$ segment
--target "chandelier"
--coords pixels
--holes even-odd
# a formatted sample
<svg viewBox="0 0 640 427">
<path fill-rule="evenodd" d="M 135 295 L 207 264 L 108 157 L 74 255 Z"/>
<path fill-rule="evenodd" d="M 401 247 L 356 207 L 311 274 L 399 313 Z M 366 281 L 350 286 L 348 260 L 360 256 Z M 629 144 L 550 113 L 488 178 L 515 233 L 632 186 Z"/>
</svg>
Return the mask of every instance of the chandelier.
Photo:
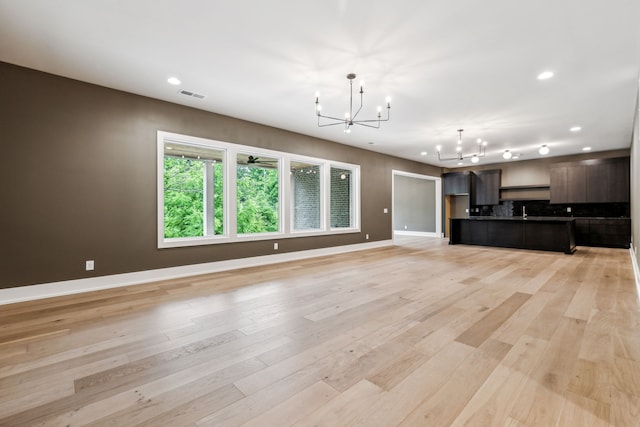
<svg viewBox="0 0 640 427">
<path fill-rule="evenodd" d="M 451 157 L 442 157 L 441 152 L 442 146 L 440 145 L 436 146 L 439 161 L 449 161 L 456 160 L 461 161 L 464 159 L 470 158 L 472 163 L 477 163 L 481 157 L 485 156 L 487 141 L 483 141 L 480 139 L 477 140 L 477 152 L 472 154 L 464 155 L 462 152 L 462 135 L 463 129 L 458 129 L 458 139 L 456 149 L 456 155 Z"/>
<path fill-rule="evenodd" d="M 357 119 L 363 105 L 364 83 L 360 81 L 360 105 L 357 110 L 353 113 L 353 81 L 357 74 L 351 73 L 346 76 L 349 81 L 350 87 L 349 110 L 345 114 L 344 118 L 329 116 L 321 113 L 322 107 L 319 102 L 319 93 L 316 92 L 316 113 L 318 120 L 318 127 L 324 127 L 338 125 L 344 125 L 344 133 L 351 133 L 351 127 L 355 125 L 359 125 L 379 129 L 381 122 L 389 121 L 390 115 L 390 106 L 391 98 L 387 97 L 385 101 L 387 113 L 384 119 L 381 115 L 382 109 L 381 105 L 377 107 L 377 118 L 367 119 Z M 329 120 L 333 122 L 321 122 L 321 119 Z"/>
</svg>

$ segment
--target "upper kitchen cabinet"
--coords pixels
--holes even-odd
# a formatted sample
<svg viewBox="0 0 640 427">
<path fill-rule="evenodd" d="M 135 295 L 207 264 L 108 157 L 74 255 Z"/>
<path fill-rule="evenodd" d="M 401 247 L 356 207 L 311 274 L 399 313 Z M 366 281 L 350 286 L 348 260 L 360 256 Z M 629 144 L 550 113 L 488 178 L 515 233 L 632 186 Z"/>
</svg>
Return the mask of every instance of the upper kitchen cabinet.
<svg viewBox="0 0 640 427">
<path fill-rule="evenodd" d="M 499 203 L 501 182 L 501 172 L 500 168 L 495 170 L 489 170 L 475 171 L 472 180 L 473 195 L 471 204 L 476 206 L 489 205 L 498 205 Z"/>
<path fill-rule="evenodd" d="M 574 162 L 554 164 L 550 166 L 550 193 L 551 203 L 565 204 L 570 203 L 606 203 L 629 202 L 629 157 L 589 160 Z"/>
<path fill-rule="evenodd" d="M 607 192 L 600 192 L 605 194 L 605 201 L 612 203 L 626 203 L 630 202 L 630 158 L 627 157 L 609 159 L 605 162 L 607 174 L 607 180 L 608 184 L 606 188 Z"/>
<path fill-rule="evenodd" d="M 447 173 L 443 174 L 444 195 L 447 196 L 447 195 L 470 194 L 471 192 L 471 181 L 472 173 L 468 171 L 464 172 L 455 172 Z"/>
</svg>

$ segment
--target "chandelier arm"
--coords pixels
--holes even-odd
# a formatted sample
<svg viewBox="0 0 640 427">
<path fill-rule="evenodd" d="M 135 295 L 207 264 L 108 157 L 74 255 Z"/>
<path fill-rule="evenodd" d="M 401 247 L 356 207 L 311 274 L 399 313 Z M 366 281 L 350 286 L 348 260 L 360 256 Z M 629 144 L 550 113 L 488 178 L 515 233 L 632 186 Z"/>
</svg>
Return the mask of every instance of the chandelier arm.
<svg viewBox="0 0 640 427">
<path fill-rule="evenodd" d="M 388 117 L 387 119 L 375 118 L 377 119 L 372 119 L 362 120 L 352 121 L 355 123 L 363 123 L 380 122 L 384 122 L 389 121 Z"/>
<path fill-rule="evenodd" d="M 360 95 L 360 105 L 358 109 L 355 114 L 352 115 L 351 120 L 352 122 L 355 119 L 361 110 L 363 106 L 363 92 L 361 88 Z"/>
<path fill-rule="evenodd" d="M 367 122 L 385 122 L 390 120 L 390 107 L 388 107 L 387 110 L 387 117 L 385 118 L 380 118 L 363 120 L 359 120 L 357 121 L 358 123 Z"/>
<path fill-rule="evenodd" d="M 374 128 L 378 129 L 380 126 L 379 122 L 377 125 L 374 125 L 366 124 L 362 121 L 356 121 L 358 122 L 353 122 L 354 125 L 358 125 L 367 127 Z"/>
<path fill-rule="evenodd" d="M 339 121 L 344 123 L 345 122 L 349 121 L 343 118 L 340 118 L 329 116 L 324 115 L 320 114 L 318 114 L 316 115 L 320 118 L 322 118 Z"/>
<path fill-rule="evenodd" d="M 326 123 L 320 124 L 322 123 L 318 122 L 318 127 L 326 127 L 340 125 L 347 125 L 347 122 L 343 120 L 344 121 L 332 123 Z"/>
</svg>

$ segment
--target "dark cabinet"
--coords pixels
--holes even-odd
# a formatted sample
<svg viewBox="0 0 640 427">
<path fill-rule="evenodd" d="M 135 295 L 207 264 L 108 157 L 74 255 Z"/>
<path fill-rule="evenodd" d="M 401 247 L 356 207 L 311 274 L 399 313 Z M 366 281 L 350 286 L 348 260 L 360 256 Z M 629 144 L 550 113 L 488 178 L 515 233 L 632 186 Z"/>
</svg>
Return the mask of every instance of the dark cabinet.
<svg viewBox="0 0 640 427">
<path fill-rule="evenodd" d="M 473 194 L 472 205 L 498 205 L 499 203 L 501 180 L 501 170 L 487 170 L 474 172 L 474 176 L 472 179 Z"/>
<path fill-rule="evenodd" d="M 631 237 L 631 224 L 630 219 L 589 219 L 589 246 L 595 246 L 625 248 L 629 248 Z"/>
<path fill-rule="evenodd" d="M 628 218 L 576 218 L 576 245 L 583 246 L 593 246 L 619 248 L 629 248 L 631 237 L 631 220 Z"/>
<path fill-rule="evenodd" d="M 608 201 L 609 179 L 609 169 L 608 164 L 604 163 L 590 165 L 587 169 L 586 180 L 586 186 L 590 189 L 586 195 L 586 201 L 589 203 L 602 203 Z"/>
<path fill-rule="evenodd" d="M 630 158 L 628 157 L 611 159 L 608 163 L 608 201 L 614 203 L 626 203 L 630 202 Z"/>
<path fill-rule="evenodd" d="M 564 203 L 568 200 L 567 175 L 567 168 L 560 166 L 552 165 L 550 168 L 550 203 Z"/>
<path fill-rule="evenodd" d="M 587 191 L 586 178 L 586 169 L 584 165 L 569 165 L 567 168 L 567 203 L 584 203 L 586 200 Z"/>
<path fill-rule="evenodd" d="M 551 203 L 563 204 L 570 203 L 614 203 L 629 202 L 629 157 L 591 160 L 575 162 L 554 164 L 550 166 L 550 195 Z"/>
<path fill-rule="evenodd" d="M 469 194 L 471 193 L 471 172 L 455 172 L 447 173 L 443 174 L 444 195 Z"/>
<path fill-rule="evenodd" d="M 575 237 L 576 245 L 583 246 L 590 246 L 589 233 L 589 225 L 590 219 L 577 218 L 575 221 Z"/>
</svg>

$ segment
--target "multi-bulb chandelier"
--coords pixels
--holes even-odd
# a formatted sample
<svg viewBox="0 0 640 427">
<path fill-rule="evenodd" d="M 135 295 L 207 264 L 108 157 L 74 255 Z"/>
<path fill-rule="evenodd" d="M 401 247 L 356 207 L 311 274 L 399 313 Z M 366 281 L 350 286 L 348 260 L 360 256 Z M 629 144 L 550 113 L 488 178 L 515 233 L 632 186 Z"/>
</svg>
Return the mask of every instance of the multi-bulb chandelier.
<svg viewBox="0 0 640 427">
<path fill-rule="evenodd" d="M 349 81 L 350 87 L 349 110 L 343 118 L 328 116 L 321 113 L 322 107 L 319 102 L 319 93 L 316 93 L 316 113 L 318 120 L 318 127 L 322 127 L 338 125 L 344 125 L 344 133 L 350 133 L 352 125 L 359 125 L 378 129 L 381 122 L 389 121 L 390 115 L 390 104 L 391 100 L 389 96 L 385 99 L 387 112 L 385 119 L 381 117 L 382 106 L 378 106 L 377 111 L 377 118 L 373 119 L 356 120 L 357 117 L 361 110 L 363 105 L 364 83 L 360 81 L 360 105 L 357 111 L 353 112 L 353 81 L 357 74 L 351 73 L 346 76 Z M 325 123 L 321 123 L 321 119 L 331 120 L 334 122 Z"/>
<path fill-rule="evenodd" d="M 455 157 L 442 157 L 441 154 L 442 146 L 440 145 L 436 146 L 439 161 L 450 161 L 454 160 L 461 161 L 464 159 L 470 158 L 472 163 L 477 163 L 481 157 L 485 156 L 487 141 L 483 141 L 482 139 L 477 139 L 477 152 L 472 154 L 464 155 L 462 152 L 462 135 L 463 129 L 458 129 L 458 138 Z"/>
</svg>

